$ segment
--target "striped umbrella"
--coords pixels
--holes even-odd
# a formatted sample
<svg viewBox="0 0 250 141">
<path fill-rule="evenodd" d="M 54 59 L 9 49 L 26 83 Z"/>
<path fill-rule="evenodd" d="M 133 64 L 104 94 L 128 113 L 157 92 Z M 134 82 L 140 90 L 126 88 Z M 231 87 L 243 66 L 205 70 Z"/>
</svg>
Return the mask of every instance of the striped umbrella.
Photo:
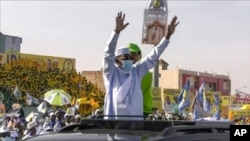
<svg viewBox="0 0 250 141">
<path fill-rule="evenodd" d="M 63 106 L 71 103 L 71 99 L 72 97 L 67 93 L 63 90 L 57 89 L 53 89 L 55 90 L 51 90 L 45 93 L 44 96 L 44 100 L 48 102 L 50 105 L 59 106 Z"/>
</svg>

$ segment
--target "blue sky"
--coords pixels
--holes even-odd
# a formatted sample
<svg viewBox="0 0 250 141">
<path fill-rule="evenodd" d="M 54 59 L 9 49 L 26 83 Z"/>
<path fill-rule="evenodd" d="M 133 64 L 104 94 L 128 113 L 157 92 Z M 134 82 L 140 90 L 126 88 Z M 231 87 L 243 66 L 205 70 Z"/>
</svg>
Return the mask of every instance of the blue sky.
<svg viewBox="0 0 250 141">
<path fill-rule="evenodd" d="M 152 45 L 144 45 L 140 43 L 143 23 L 143 11 L 147 1 L 143 0 L 128 1 L 124 0 L 96 1 L 88 1 L 84 0 L 80 1 L 13 1 L 1 0 L 0 30 L 3 34 L 19 36 L 23 38 L 23 42 L 21 52 L 26 53 L 57 56 L 75 58 L 77 71 L 88 70 L 101 70 L 101 61 L 104 47 L 115 25 L 115 17 L 118 11 L 122 11 L 126 13 L 126 21 L 131 24 L 121 33 L 119 40 L 118 46 L 126 45 L 131 42 L 137 43 L 142 49 L 143 55 L 146 55 L 152 49 Z M 250 15 L 250 1 L 225 0 L 221 1 L 191 0 L 187 1 L 181 0 L 176 1 L 172 0 L 168 1 L 169 15 L 169 20 L 176 14 L 180 22 L 176 31 L 171 40 L 171 42 L 161 57 L 170 64 L 169 68 L 175 68 L 181 65 L 184 69 L 206 71 L 210 73 L 229 75 L 232 81 L 232 91 L 240 87 L 247 85 L 249 87 L 241 90 L 250 93 Z"/>
</svg>

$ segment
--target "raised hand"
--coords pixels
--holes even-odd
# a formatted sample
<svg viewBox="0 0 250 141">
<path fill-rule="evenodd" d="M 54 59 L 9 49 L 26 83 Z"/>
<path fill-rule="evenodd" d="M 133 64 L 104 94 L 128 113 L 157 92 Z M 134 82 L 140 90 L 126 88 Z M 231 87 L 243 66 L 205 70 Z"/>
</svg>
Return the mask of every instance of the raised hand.
<svg viewBox="0 0 250 141">
<path fill-rule="evenodd" d="M 116 23 L 115 32 L 117 33 L 121 33 L 119 32 L 126 28 L 129 24 L 129 23 L 124 24 L 125 14 L 121 13 L 123 12 L 118 12 L 116 19 Z"/>
<path fill-rule="evenodd" d="M 177 23 L 177 18 L 178 17 L 174 16 L 171 22 L 168 26 L 168 31 L 166 37 L 168 39 L 170 39 L 171 35 L 175 32 L 175 29 L 179 23 L 178 21 Z"/>
</svg>

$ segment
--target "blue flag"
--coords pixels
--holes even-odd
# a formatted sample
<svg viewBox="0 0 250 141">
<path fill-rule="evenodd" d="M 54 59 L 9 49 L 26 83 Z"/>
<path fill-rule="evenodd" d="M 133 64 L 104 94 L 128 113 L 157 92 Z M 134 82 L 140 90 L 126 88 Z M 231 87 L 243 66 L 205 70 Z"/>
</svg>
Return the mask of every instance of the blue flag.
<svg viewBox="0 0 250 141">
<path fill-rule="evenodd" d="M 183 93 L 184 89 L 182 89 L 177 99 L 178 104 L 181 102 L 183 97 Z"/>
<path fill-rule="evenodd" d="M 214 104 L 216 108 L 216 112 L 214 113 L 213 117 L 216 117 L 218 121 L 219 119 L 220 121 L 220 101 L 219 96 L 220 95 L 216 94 L 214 96 L 215 101 L 214 99 Z"/>
<path fill-rule="evenodd" d="M 197 99 L 198 97 L 197 98 L 198 94 L 197 92 L 194 98 L 194 102 L 193 115 L 193 119 L 195 122 L 198 118 L 199 120 L 199 104 Z"/>
<path fill-rule="evenodd" d="M 183 89 L 181 94 L 179 94 L 183 96 L 182 97 L 180 104 L 179 102 L 179 111 L 183 111 L 185 108 L 190 106 L 190 91 L 189 93 L 190 86 L 190 82 L 191 81 L 187 80 L 184 88 Z"/>
</svg>

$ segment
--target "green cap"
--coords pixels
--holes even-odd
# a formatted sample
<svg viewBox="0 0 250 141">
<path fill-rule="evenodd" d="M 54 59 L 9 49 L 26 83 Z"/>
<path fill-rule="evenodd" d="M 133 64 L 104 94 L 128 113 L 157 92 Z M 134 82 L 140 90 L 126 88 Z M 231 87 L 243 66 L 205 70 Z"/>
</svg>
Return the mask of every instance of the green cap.
<svg viewBox="0 0 250 141">
<path fill-rule="evenodd" d="M 128 46 L 130 52 L 139 53 L 137 52 L 141 51 L 139 47 L 137 47 L 139 46 L 133 43 L 130 43 Z"/>
</svg>

